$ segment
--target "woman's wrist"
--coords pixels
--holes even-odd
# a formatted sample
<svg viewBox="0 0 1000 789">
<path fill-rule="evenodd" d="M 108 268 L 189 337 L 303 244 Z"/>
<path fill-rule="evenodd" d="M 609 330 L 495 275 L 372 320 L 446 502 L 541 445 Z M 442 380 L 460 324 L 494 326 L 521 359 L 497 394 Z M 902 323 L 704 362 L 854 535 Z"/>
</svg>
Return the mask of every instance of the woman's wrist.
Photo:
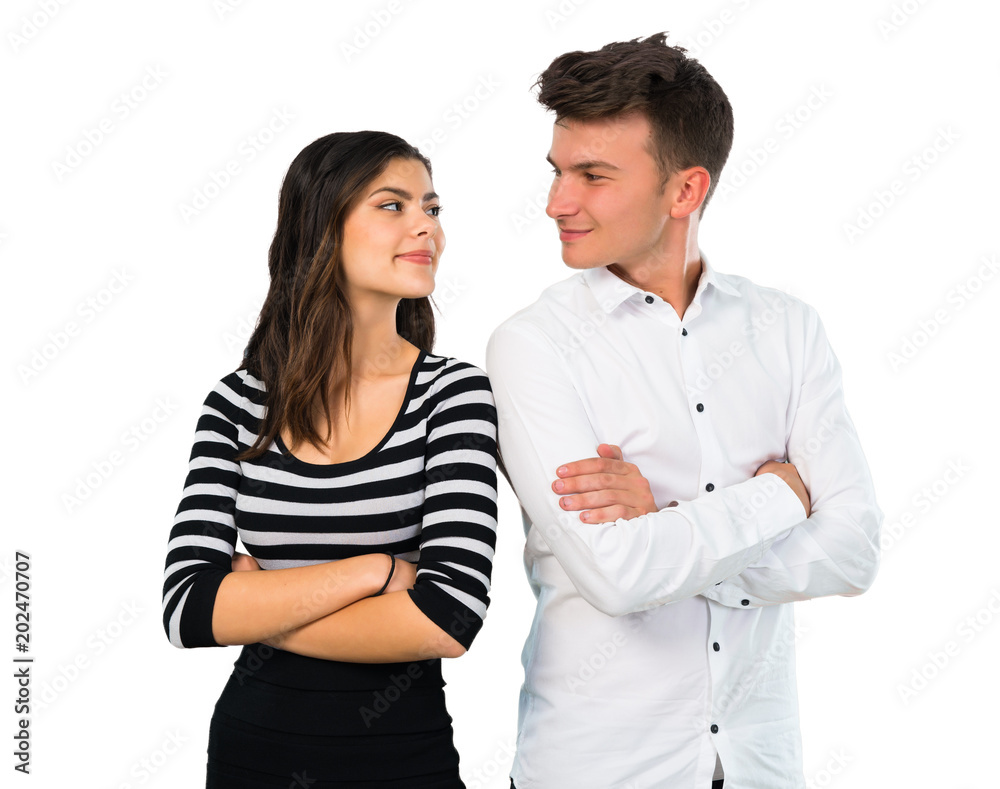
<svg viewBox="0 0 1000 789">
<path fill-rule="evenodd" d="M 389 586 L 395 570 L 396 564 L 395 555 L 387 553 L 388 554 L 380 554 L 379 557 L 385 557 L 389 560 L 387 572 L 385 569 L 384 579 L 376 590 L 371 596 L 379 596 L 383 594 Z M 383 562 L 383 567 L 385 567 L 385 562 Z"/>
</svg>

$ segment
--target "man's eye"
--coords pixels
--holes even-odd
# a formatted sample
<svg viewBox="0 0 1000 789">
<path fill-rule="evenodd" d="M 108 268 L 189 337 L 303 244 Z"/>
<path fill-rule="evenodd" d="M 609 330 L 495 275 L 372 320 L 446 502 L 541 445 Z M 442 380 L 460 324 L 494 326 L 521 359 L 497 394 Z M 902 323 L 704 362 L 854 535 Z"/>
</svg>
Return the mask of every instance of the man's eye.
<svg viewBox="0 0 1000 789">
<path fill-rule="evenodd" d="M 585 173 L 585 178 L 590 181 L 600 180 L 604 177 L 602 176 L 590 173 Z"/>
</svg>

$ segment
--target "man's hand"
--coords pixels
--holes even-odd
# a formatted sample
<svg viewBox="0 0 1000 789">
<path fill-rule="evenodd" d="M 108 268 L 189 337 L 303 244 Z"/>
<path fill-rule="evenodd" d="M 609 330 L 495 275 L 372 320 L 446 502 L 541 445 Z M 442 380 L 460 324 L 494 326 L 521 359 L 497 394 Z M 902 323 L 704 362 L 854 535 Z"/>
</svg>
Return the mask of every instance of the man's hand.
<svg viewBox="0 0 1000 789">
<path fill-rule="evenodd" d="M 647 480 L 635 465 L 624 461 L 620 447 L 601 443 L 597 448 L 599 457 L 580 460 L 561 466 L 557 471 L 559 478 L 552 485 L 553 491 L 562 495 L 560 505 L 565 511 L 585 510 L 579 515 L 582 521 L 593 523 L 611 522 L 620 518 L 627 519 L 658 511 Z"/>
<path fill-rule="evenodd" d="M 808 519 L 811 513 L 811 505 L 809 495 L 794 465 L 788 463 L 771 460 L 761 465 L 755 473 L 755 477 L 765 473 L 772 473 L 780 477 L 799 497 Z"/>
<path fill-rule="evenodd" d="M 247 571 L 260 570 L 261 568 L 255 559 L 249 555 L 236 552 L 232 559 L 232 571 Z"/>
</svg>

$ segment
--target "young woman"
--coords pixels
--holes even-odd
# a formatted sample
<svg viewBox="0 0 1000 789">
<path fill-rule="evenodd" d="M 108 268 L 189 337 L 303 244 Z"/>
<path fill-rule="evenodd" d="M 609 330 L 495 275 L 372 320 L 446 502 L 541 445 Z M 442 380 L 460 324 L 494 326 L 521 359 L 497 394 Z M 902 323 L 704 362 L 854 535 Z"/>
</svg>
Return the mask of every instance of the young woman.
<svg viewBox="0 0 1000 789">
<path fill-rule="evenodd" d="M 434 323 L 429 301 L 444 240 L 429 162 L 414 148 L 394 135 L 370 131 L 327 135 L 309 145 L 295 158 L 282 184 L 277 229 L 269 252 L 270 289 L 241 366 L 221 380 L 208 396 L 198 423 L 187 478 L 169 541 L 163 592 L 163 622 L 170 642 L 179 647 L 245 645 L 210 721 L 207 787 L 354 787 L 422 789 L 463 787 L 443 692 L 440 658 L 463 655 L 482 625 L 487 606 L 496 526 L 496 412 L 487 376 L 472 365 L 432 353 Z M 238 534 L 251 556 L 234 555 Z"/>
</svg>

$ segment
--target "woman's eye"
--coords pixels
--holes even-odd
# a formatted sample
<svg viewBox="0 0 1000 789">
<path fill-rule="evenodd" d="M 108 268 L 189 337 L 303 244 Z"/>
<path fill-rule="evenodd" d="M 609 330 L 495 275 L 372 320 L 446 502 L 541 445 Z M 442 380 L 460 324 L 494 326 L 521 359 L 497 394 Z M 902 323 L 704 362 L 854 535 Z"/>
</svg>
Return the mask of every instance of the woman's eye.
<svg viewBox="0 0 1000 789">
<path fill-rule="evenodd" d="M 392 201 L 381 205 L 380 204 L 379 208 L 389 210 L 402 211 L 402 203 L 399 201 Z"/>
<path fill-rule="evenodd" d="M 439 216 L 441 211 L 443 210 L 443 206 L 430 206 L 427 210 L 432 216 L 437 217 Z"/>
</svg>

